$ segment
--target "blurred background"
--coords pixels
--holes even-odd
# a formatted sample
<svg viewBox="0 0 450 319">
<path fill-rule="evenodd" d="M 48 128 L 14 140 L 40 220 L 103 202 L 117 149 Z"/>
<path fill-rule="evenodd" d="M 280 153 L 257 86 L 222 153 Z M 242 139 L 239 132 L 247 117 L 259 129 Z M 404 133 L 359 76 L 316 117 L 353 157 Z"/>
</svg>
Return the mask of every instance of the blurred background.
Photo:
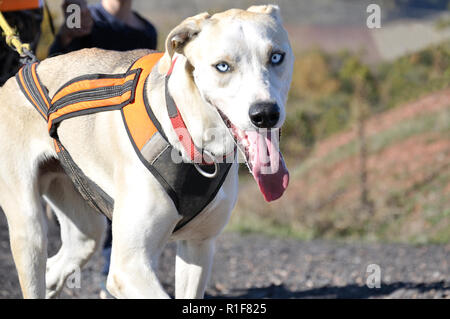
<svg viewBox="0 0 450 319">
<path fill-rule="evenodd" d="M 229 224 L 217 243 L 215 259 L 206 297 L 281 298 L 450 298 L 450 0 L 270 0 L 279 5 L 296 57 L 281 146 L 291 175 L 290 185 L 283 198 L 270 204 L 265 202 L 255 182 L 244 166 L 240 172 L 240 197 Z M 235 7 L 244 9 L 267 1 L 227 0 L 133 0 L 133 9 L 153 23 L 158 32 L 158 49 L 163 51 L 165 37 L 182 19 L 204 11 L 212 13 Z M 0 213 L 0 298 L 21 298 L 15 267 L 10 253 L 7 226 L 4 215 Z M 83 271 L 81 289 L 64 288 L 63 298 L 98 298 L 104 287 L 103 260 L 99 252 Z M 175 247 L 171 242 L 161 256 L 159 277 L 165 289 L 173 295 Z M 44 11 L 41 37 L 36 51 L 39 59 L 45 59 L 53 39 L 48 13 Z M 48 0 L 49 10 L 57 32 L 63 21 L 62 0 Z M 382 272 L 381 289 L 372 289 L 367 285 L 368 265 L 379 265 Z M 367 25 L 369 3 L 377 3 L 381 9 L 381 28 L 370 29 Z M 60 245 L 58 228 L 53 221 L 49 228 L 49 255 L 55 253 Z"/>
<path fill-rule="evenodd" d="M 244 167 L 241 171 L 240 198 L 227 231 L 258 232 L 276 236 L 309 239 L 317 238 L 418 243 L 446 243 L 450 241 L 450 0 L 405 0 L 373 1 L 349 0 L 281 0 L 271 2 L 279 5 L 296 57 L 294 76 L 287 108 L 287 118 L 282 135 L 282 148 L 291 176 L 290 186 L 282 199 L 270 204 L 265 203 L 253 180 Z M 158 49 L 162 51 L 165 38 L 169 31 L 184 18 L 205 11 L 212 13 L 233 7 L 244 8 L 267 1 L 225 0 L 154 1 L 134 0 L 133 8 L 155 25 L 158 31 Z M 366 24 L 368 4 L 376 2 L 381 8 L 381 28 L 369 29 Z M 39 58 L 44 59 L 53 38 L 48 27 L 48 19 L 44 19 L 43 33 L 37 52 Z M 60 26 L 62 21 L 61 0 L 47 1 L 56 26 Z"/>
</svg>

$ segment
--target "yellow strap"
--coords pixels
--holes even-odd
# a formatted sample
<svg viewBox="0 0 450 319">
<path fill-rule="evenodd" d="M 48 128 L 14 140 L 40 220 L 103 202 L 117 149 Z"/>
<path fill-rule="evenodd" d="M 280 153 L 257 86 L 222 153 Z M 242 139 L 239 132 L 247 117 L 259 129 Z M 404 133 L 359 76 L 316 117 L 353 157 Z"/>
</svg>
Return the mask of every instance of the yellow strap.
<svg viewBox="0 0 450 319">
<path fill-rule="evenodd" d="M 1 12 L 0 13 L 0 26 L 4 33 L 7 45 L 14 49 L 22 56 L 26 55 L 25 54 L 24 50 L 29 51 L 30 51 L 30 45 L 26 43 L 27 44 L 23 44 L 18 36 L 15 31 L 11 28 Z"/>
</svg>

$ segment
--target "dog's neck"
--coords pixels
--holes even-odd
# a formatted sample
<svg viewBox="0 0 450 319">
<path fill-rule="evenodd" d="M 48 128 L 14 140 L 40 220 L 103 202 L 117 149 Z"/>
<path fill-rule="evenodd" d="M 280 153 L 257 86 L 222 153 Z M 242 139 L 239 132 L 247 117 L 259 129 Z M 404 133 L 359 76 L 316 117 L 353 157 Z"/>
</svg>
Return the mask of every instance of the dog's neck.
<svg viewBox="0 0 450 319">
<path fill-rule="evenodd" d="M 193 79 L 187 59 L 179 54 L 168 82 L 169 93 L 175 102 L 178 108 L 195 145 L 200 149 L 203 149 L 219 157 L 228 153 L 233 147 L 233 141 L 230 136 L 226 127 L 217 111 L 203 99 Z M 149 102 L 169 141 L 174 147 L 182 153 L 186 160 L 190 160 L 179 140 L 170 120 L 167 109 L 165 95 L 165 79 L 166 75 L 161 75 L 158 71 L 158 67 L 154 66 L 149 79 L 148 91 Z M 212 133 L 216 136 L 212 138 L 210 133 Z"/>
</svg>

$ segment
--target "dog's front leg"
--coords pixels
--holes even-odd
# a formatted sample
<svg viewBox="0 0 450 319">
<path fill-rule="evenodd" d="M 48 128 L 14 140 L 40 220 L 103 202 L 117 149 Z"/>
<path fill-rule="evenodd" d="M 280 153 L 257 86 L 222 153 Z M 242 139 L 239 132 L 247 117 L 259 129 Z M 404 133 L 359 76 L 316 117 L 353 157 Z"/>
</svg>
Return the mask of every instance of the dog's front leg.
<svg viewBox="0 0 450 319">
<path fill-rule="evenodd" d="M 215 238 L 212 238 L 204 240 L 185 240 L 177 242 L 176 271 L 175 296 L 179 299 L 186 299 L 203 298 L 206 287 L 209 277 L 214 254 Z"/>
<path fill-rule="evenodd" d="M 165 298 L 169 297 L 162 287 L 156 275 L 157 260 L 162 250 L 180 217 L 173 203 L 157 182 L 138 183 L 135 179 L 134 183 L 124 183 L 123 187 L 115 201 L 115 206 L 113 215 L 112 230 L 113 238 L 112 247 L 111 264 L 107 281 L 107 289 L 114 296 L 118 298 Z"/>
</svg>

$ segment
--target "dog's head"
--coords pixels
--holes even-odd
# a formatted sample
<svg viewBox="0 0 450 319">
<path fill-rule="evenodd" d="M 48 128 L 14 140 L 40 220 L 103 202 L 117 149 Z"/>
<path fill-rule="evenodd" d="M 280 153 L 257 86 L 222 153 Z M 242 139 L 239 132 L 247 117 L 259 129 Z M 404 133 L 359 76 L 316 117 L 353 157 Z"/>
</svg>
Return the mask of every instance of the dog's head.
<svg viewBox="0 0 450 319">
<path fill-rule="evenodd" d="M 159 71 L 164 74 L 169 69 L 174 53 L 180 54 L 187 58 L 186 66 L 203 100 L 217 110 L 228 127 L 238 145 L 245 155 L 247 163 L 266 200 L 271 201 L 281 196 L 288 184 L 288 173 L 282 157 L 278 150 L 279 138 L 278 131 L 285 119 L 285 105 L 292 76 L 294 58 L 287 34 L 283 27 L 278 7 L 273 5 L 252 6 L 247 10 L 233 9 L 211 16 L 205 12 L 185 20 L 170 33 L 166 41 L 166 52 L 159 65 Z"/>
</svg>

